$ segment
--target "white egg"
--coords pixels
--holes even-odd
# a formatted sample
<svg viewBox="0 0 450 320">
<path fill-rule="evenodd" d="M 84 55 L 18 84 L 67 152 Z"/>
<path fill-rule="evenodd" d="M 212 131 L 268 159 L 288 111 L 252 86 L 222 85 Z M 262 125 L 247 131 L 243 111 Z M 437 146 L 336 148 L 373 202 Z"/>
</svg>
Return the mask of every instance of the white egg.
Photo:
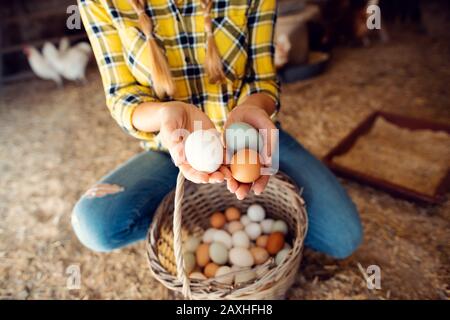
<svg viewBox="0 0 450 320">
<path fill-rule="evenodd" d="M 282 250 L 278 252 L 276 256 L 275 261 L 277 265 L 280 265 L 288 254 L 290 250 L 291 249 L 282 249 Z"/>
<path fill-rule="evenodd" d="M 263 233 L 266 234 L 270 234 L 272 231 L 272 229 L 274 221 L 273 219 L 265 219 L 259 224 L 261 224 L 261 228 Z"/>
<path fill-rule="evenodd" d="M 217 230 L 213 235 L 213 241 L 223 243 L 229 250 L 232 246 L 232 239 L 230 235 L 230 234 L 223 230 Z"/>
<path fill-rule="evenodd" d="M 222 266 L 218 268 L 215 275 L 216 281 L 223 284 L 228 284 L 228 285 L 232 284 L 234 279 L 234 275 L 232 273 L 232 269 L 228 266 Z"/>
<path fill-rule="evenodd" d="M 247 226 L 251 221 L 247 215 L 242 215 L 240 221 L 244 226 Z"/>
<path fill-rule="evenodd" d="M 257 275 L 256 275 L 255 271 L 250 269 L 251 270 L 243 270 L 236 273 L 234 279 L 234 283 L 238 285 L 239 284 L 243 283 L 248 282 L 255 279 Z"/>
<path fill-rule="evenodd" d="M 236 231 L 232 236 L 232 242 L 234 247 L 238 247 L 249 248 L 250 244 L 250 240 L 246 232 L 241 230 L 240 231 Z"/>
<path fill-rule="evenodd" d="M 183 247 L 184 251 L 187 252 L 195 252 L 201 241 L 201 239 L 197 237 L 190 237 L 184 242 Z"/>
<path fill-rule="evenodd" d="M 203 242 L 208 244 L 214 241 L 214 234 L 219 230 L 214 228 L 208 228 L 204 233 L 202 239 Z"/>
<path fill-rule="evenodd" d="M 209 255 L 212 261 L 219 265 L 221 265 L 225 264 L 228 260 L 228 251 L 226 247 L 223 243 L 219 242 L 213 242 L 209 247 Z"/>
<path fill-rule="evenodd" d="M 258 151 L 262 144 L 262 139 L 259 133 L 255 128 L 248 124 L 243 122 L 236 122 L 231 125 L 227 128 L 225 133 L 225 137 L 227 148 L 231 153 L 235 153 L 237 151 L 245 148 L 249 148 Z"/>
<path fill-rule="evenodd" d="M 282 220 L 276 220 L 273 224 L 272 228 L 272 232 L 281 232 L 286 235 L 288 232 L 288 227 L 286 223 Z"/>
<path fill-rule="evenodd" d="M 262 232 L 260 224 L 255 222 L 252 222 L 246 226 L 245 229 L 245 230 L 247 234 L 251 240 L 255 240 L 260 236 Z"/>
<path fill-rule="evenodd" d="M 245 248 L 237 247 L 233 248 L 229 251 L 229 259 L 232 264 L 241 267 L 251 267 L 254 263 L 254 259 L 250 251 Z"/>
<path fill-rule="evenodd" d="M 189 276 L 190 279 L 201 280 L 205 280 L 207 279 L 205 275 L 200 272 L 192 272 Z"/>
<path fill-rule="evenodd" d="M 223 147 L 220 138 L 220 134 L 215 130 L 197 130 L 190 134 L 186 140 L 185 145 L 185 152 L 186 158 L 189 163 L 195 170 L 210 173 L 214 172 L 219 168 L 223 161 Z"/>
<path fill-rule="evenodd" d="M 260 205 L 256 204 L 252 205 L 247 209 L 247 215 L 251 221 L 258 222 L 262 221 L 265 217 L 265 212 L 264 208 Z"/>
</svg>

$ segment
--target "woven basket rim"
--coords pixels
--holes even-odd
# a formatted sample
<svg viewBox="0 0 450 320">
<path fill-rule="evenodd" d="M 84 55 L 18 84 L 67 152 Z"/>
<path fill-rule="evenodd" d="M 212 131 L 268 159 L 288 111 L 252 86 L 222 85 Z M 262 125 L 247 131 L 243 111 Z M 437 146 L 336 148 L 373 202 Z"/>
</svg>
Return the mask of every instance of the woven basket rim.
<svg viewBox="0 0 450 320">
<path fill-rule="evenodd" d="M 272 290 L 283 278 L 290 277 L 292 282 L 301 260 L 305 237 L 307 232 L 308 224 L 308 218 L 306 212 L 306 205 L 301 195 L 301 191 L 289 177 L 283 173 L 279 172 L 271 178 L 269 183 L 277 183 L 287 191 L 296 201 L 295 205 L 299 221 L 304 221 L 304 225 L 297 224 L 294 231 L 297 236 L 293 241 L 291 251 L 281 264 L 275 265 L 272 258 L 263 265 L 254 267 L 248 269 L 258 270 L 259 267 L 262 271 L 256 281 L 241 286 L 227 285 L 222 284 L 212 279 L 202 280 L 188 279 L 188 294 L 183 287 L 183 282 L 180 278 L 180 270 L 177 276 L 169 272 L 161 263 L 158 256 L 158 250 L 157 245 L 160 228 L 159 224 L 163 216 L 166 212 L 162 209 L 164 203 L 172 201 L 175 197 L 175 190 L 173 190 L 164 197 L 155 213 L 153 221 L 148 231 L 146 241 L 148 262 L 151 272 L 156 279 L 169 289 L 183 294 L 194 299 L 199 298 L 203 299 L 216 298 L 238 298 L 245 297 L 252 299 L 257 291 L 262 296 L 265 290 Z M 193 188 L 196 192 L 196 185 L 190 182 L 186 182 L 188 189 Z M 267 280 L 268 286 L 264 289 L 263 285 Z M 284 287 L 284 292 L 288 289 Z"/>
</svg>

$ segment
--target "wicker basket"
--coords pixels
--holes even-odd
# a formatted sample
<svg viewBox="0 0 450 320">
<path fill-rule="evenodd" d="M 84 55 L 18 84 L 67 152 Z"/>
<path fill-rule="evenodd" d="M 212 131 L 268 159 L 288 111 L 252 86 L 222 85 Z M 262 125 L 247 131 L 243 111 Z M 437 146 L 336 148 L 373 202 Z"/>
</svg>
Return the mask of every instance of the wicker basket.
<svg viewBox="0 0 450 320">
<path fill-rule="evenodd" d="M 169 289 L 182 294 L 187 299 L 282 299 L 293 282 L 301 260 L 303 244 L 307 229 L 307 218 L 304 202 L 297 187 L 284 175 L 278 174 L 271 179 L 263 194 L 257 197 L 252 194 L 243 201 L 238 201 L 235 196 L 227 190 L 225 184 L 195 184 L 185 181 L 183 176 L 179 173 L 176 190 L 166 196 L 158 208 L 148 234 L 147 241 L 147 251 L 151 270 L 155 278 Z M 185 273 L 183 267 L 182 241 L 191 235 L 201 235 L 208 227 L 210 215 L 215 211 L 223 211 L 230 206 L 235 206 L 244 212 L 249 205 L 254 203 L 259 203 L 265 208 L 268 216 L 273 218 L 282 219 L 288 224 L 289 230 L 288 238 L 292 244 L 292 249 L 281 264 L 276 265 L 273 258 L 254 268 L 258 278 L 247 283 L 236 285 L 229 285 L 223 284 L 213 279 L 203 280 L 189 279 Z"/>
</svg>

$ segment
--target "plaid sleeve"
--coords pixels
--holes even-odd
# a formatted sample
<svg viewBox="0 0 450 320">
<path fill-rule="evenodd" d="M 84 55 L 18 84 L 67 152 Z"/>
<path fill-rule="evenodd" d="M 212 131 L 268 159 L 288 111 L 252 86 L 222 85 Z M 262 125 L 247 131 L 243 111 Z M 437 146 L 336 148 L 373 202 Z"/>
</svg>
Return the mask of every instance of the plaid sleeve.
<svg viewBox="0 0 450 320">
<path fill-rule="evenodd" d="M 262 92 L 267 94 L 275 101 L 278 112 L 280 106 L 279 99 L 279 82 L 277 78 L 274 63 L 274 46 L 273 42 L 274 32 L 274 28 L 276 21 L 276 0 L 253 0 L 249 9 L 248 22 L 249 41 L 248 52 L 247 71 L 243 86 L 238 100 L 238 104 L 249 95 Z"/>
<path fill-rule="evenodd" d="M 100 2 L 99 0 L 78 0 L 81 17 L 91 43 L 101 76 L 105 93 L 107 106 L 112 116 L 124 131 L 137 138 L 143 140 L 150 140 L 154 138 L 155 134 L 137 130 L 132 124 L 132 115 L 137 106 L 143 102 L 156 101 L 155 95 L 149 87 L 139 85 L 128 68 L 124 59 L 122 44 L 117 31 L 112 22 L 111 17 Z"/>
</svg>

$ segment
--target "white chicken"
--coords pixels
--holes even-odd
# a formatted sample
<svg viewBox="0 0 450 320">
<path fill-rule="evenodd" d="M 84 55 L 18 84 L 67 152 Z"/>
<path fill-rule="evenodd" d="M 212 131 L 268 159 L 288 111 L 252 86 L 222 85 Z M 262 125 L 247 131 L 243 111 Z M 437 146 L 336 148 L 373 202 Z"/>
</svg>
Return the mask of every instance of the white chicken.
<svg viewBox="0 0 450 320">
<path fill-rule="evenodd" d="M 63 84 L 62 79 L 58 72 L 53 67 L 44 57 L 37 49 L 32 46 L 24 46 L 23 51 L 27 57 L 31 68 L 34 73 L 40 78 L 47 80 L 53 80 L 60 88 Z"/>
<path fill-rule="evenodd" d="M 84 42 L 79 43 L 72 47 L 71 47 L 66 38 L 63 38 L 60 43 L 59 50 L 50 42 L 46 42 L 43 47 L 43 54 L 48 63 L 64 78 L 71 81 L 77 81 L 86 82 L 85 71 L 91 57 L 92 51 L 90 46 L 88 43 Z"/>
</svg>

